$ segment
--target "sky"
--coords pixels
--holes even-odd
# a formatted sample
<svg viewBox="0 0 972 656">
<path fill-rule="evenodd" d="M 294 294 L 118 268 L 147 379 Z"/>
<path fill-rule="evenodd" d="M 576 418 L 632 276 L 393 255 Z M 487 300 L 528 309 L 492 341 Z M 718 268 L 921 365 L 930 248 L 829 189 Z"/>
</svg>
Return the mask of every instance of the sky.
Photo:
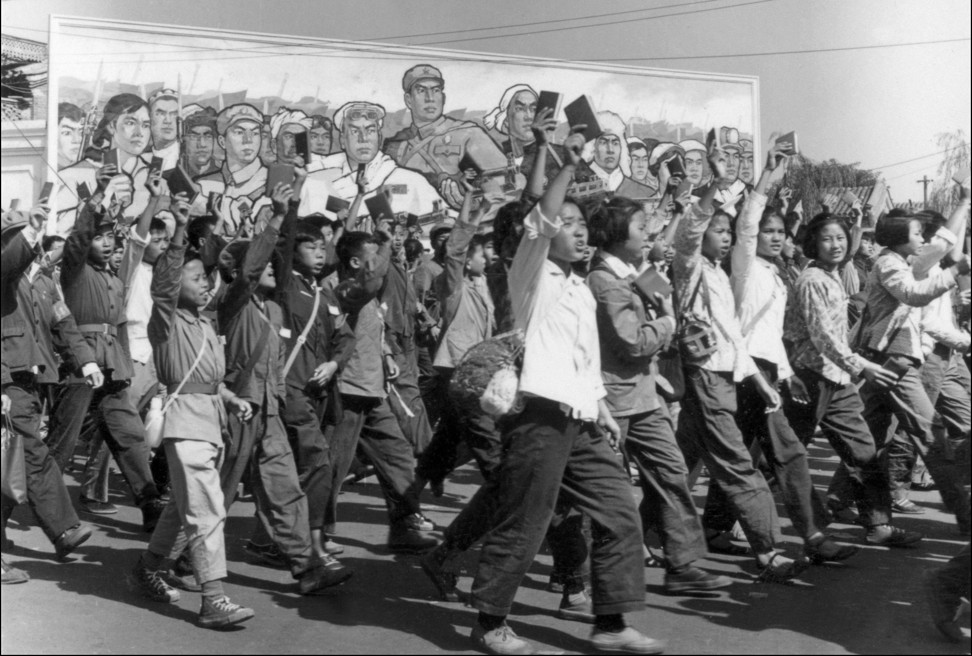
<svg viewBox="0 0 972 656">
<path fill-rule="evenodd" d="M 211 0 L 3 0 L 3 32 L 45 41 L 50 13 L 292 35 L 429 46 L 450 49 L 584 61 L 595 61 L 690 71 L 759 76 L 761 133 L 797 130 L 803 152 L 814 159 L 834 158 L 881 171 L 896 202 L 921 198 L 921 175 L 934 177 L 941 157 L 935 135 L 960 130 L 972 134 L 972 51 L 969 40 L 972 4 L 956 0 L 635 0 L 598 3 L 577 0 L 454 2 L 423 0 Z M 783 52 L 858 47 L 854 50 L 787 54 Z M 947 40 L 952 42 L 918 45 L 888 45 Z"/>
</svg>

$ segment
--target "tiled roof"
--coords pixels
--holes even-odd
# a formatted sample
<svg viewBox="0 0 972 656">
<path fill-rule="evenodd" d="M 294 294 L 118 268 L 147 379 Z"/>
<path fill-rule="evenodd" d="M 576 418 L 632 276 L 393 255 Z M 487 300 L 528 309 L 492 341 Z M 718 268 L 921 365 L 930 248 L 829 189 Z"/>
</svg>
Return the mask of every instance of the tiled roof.
<svg viewBox="0 0 972 656">
<path fill-rule="evenodd" d="M 0 35 L 0 36 L 0 42 L 2 42 L 2 58 L 5 63 L 11 60 L 15 61 L 32 62 L 42 62 L 47 60 L 47 44 L 5 34 Z"/>
<path fill-rule="evenodd" d="M 864 205 L 871 205 L 876 217 L 894 208 L 889 190 L 883 182 L 879 181 L 872 186 L 850 187 L 829 187 L 821 190 L 820 199 L 821 204 L 827 205 L 831 213 L 841 216 L 851 215 L 851 206 L 840 197 L 848 191 L 855 195 Z"/>
</svg>

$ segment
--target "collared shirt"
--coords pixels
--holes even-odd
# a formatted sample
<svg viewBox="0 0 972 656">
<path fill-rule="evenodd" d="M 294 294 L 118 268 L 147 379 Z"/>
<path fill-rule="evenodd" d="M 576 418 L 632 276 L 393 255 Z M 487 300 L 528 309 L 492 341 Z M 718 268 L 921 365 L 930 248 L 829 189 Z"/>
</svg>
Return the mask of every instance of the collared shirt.
<svg viewBox="0 0 972 656">
<path fill-rule="evenodd" d="M 510 268 L 509 287 L 515 327 L 525 331 L 524 359 L 520 379 L 520 389 L 522 393 L 548 399 L 563 404 L 575 419 L 594 420 L 598 417 L 598 401 L 607 395 L 601 377 L 600 346 L 597 327 L 595 299 L 581 277 L 571 271 L 567 274 L 555 263 L 547 259 L 551 240 L 561 229 L 563 224 L 561 218 L 547 219 L 536 205 L 524 222 L 524 234 Z"/>
<path fill-rule="evenodd" d="M 809 370 L 838 385 L 850 384 L 852 378 L 860 375 L 866 361 L 852 350 L 848 336 L 847 295 L 838 274 L 812 264 L 798 276 L 795 286 L 795 306 L 786 318 L 786 341 L 792 345 L 791 355 L 793 366 Z"/>
<path fill-rule="evenodd" d="M 390 192 L 390 204 L 394 213 L 410 213 L 420 216 L 434 212 L 435 204 L 443 199 L 422 174 L 398 166 L 392 158 L 380 152 L 365 168 L 364 174 L 365 186 L 365 200 L 372 198 L 383 190 Z M 304 216 L 313 213 L 321 213 L 332 219 L 337 215 L 326 208 L 328 196 L 333 196 L 351 203 L 357 194 L 357 169 L 351 167 L 346 154 L 342 152 L 324 157 L 321 163 L 323 169 L 308 176 L 301 194 L 300 214 Z M 362 203 L 359 208 L 359 217 L 370 214 L 366 204 Z"/>
<path fill-rule="evenodd" d="M 736 241 L 731 254 L 732 274 L 731 281 L 736 303 L 736 313 L 749 355 L 776 364 L 778 379 L 790 378 L 792 372 L 783 342 L 784 320 L 787 303 L 787 290 L 775 264 L 757 256 L 759 225 L 767 199 L 764 194 L 752 191 L 736 225 Z"/>
<path fill-rule="evenodd" d="M 151 289 L 153 274 L 152 266 L 142 261 L 146 249 L 150 240 L 150 236 L 141 237 L 133 225 L 129 233 L 118 274 L 124 288 L 125 303 L 130 351 L 134 361 L 145 364 L 152 360 L 152 346 L 148 337 L 148 323 L 151 316 L 153 303 Z"/>
<path fill-rule="evenodd" d="M 901 255 L 889 249 L 884 249 L 872 268 L 868 285 L 866 305 L 859 330 L 863 331 L 860 343 L 866 348 L 885 353 L 903 355 L 922 361 L 924 357 L 921 344 L 921 308 L 957 285 L 951 270 L 917 274 L 913 266 Z M 935 236 L 954 244 L 954 235 L 943 229 Z M 925 267 L 927 255 L 920 252 L 915 261 L 919 267 Z M 926 266 L 931 269 L 934 262 Z"/>
<path fill-rule="evenodd" d="M 680 223 L 674 239 L 675 255 L 673 262 L 674 285 L 678 306 L 677 311 L 679 316 L 693 315 L 711 321 L 717 349 L 698 366 L 708 371 L 733 373 L 734 382 L 739 382 L 757 373 L 757 368 L 747 350 L 736 315 L 736 305 L 729 279 L 724 270 L 718 265 L 702 255 L 702 240 L 713 214 L 700 208 L 697 203 L 692 203 Z M 699 294 L 694 293 L 698 286 Z"/>
<path fill-rule="evenodd" d="M 186 383 L 220 384 L 226 372 L 225 359 L 222 347 L 210 319 L 178 307 L 182 270 L 186 248 L 185 244 L 172 246 L 160 256 L 150 287 L 153 305 L 146 333 L 153 348 L 155 366 L 159 381 L 164 385 L 175 385 L 186 379 Z M 218 394 L 182 393 L 167 400 L 169 407 L 165 414 L 162 438 L 187 439 L 222 444 L 222 430 L 226 425 L 226 410 Z M 191 369 L 201 350 L 202 355 L 198 365 Z"/>
<path fill-rule="evenodd" d="M 601 180 L 605 181 L 608 190 L 613 192 L 619 188 L 625 180 L 624 174 L 619 166 L 610 172 L 606 171 L 598 164 L 594 160 L 589 163 L 591 169 Z"/>
<path fill-rule="evenodd" d="M 57 211 L 56 234 L 66 238 L 71 232 L 78 217 L 78 206 L 77 185 L 82 182 L 86 185 L 90 193 L 94 194 L 97 188 L 97 172 L 101 165 L 89 159 L 83 160 L 58 172 L 58 183 L 56 187 L 56 205 Z M 132 181 L 132 199 L 130 204 L 122 210 L 122 216 L 129 220 L 135 220 L 145 208 L 151 196 L 145 186 L 148 177 L 149 163 L 141 156 L 128 158 L 121 167 L 121 173 L 126 174 Z M 106 209 L 110 204 L 111 198 L 106 195 L 104 202 Z"/>
<path fill-rule="evenodd" d="M 220 208 L 224 218 L 223 235 L 234 235 L 244 219 L 243 206 L 249 207 L 250 221 L 254 222 L 260 209 L 272 206 L 272 201 L 266 193 L 268 170 L 258 158 L 235 172 L 230 171 L 228 163 L 224 162 L 219 171 L 196 179 L 201 192 L 192 211 L 201 214 L 205 212 L 205 204 L 209 194 L 214 192 L 224 195 Z"/>
</svg>

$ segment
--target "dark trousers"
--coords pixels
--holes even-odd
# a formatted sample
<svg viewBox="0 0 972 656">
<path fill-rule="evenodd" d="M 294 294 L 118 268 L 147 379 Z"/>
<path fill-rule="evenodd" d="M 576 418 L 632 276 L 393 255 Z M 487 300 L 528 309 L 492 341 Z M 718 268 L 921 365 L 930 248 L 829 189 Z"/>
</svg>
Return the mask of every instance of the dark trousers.
<svg viewBox="0 0 972 656">
<path fill-rule="evenodd" d="M 846 469 L 849 494 L 856 502 L 864 524 L 868 527 L 891 522 L 891 500 L 886 469 L 882 467 L 878 458 L 875 440 L 863 416 L 864 405 L 855 384 L 837 385 L 806 369 L 797 372 L 810 394 L 811 402 L 803 412 L 803 423 L 819 423 L 821 430 Z"/>
<path fill-rule="evenodd" d="M 394 387 L 389 396 L 390 407 L 397 418 L 403 433 L 417 455 L 425 451 L 432 437 L 432 431 L 419 383 L 419 369 L 416 346 L 412 338 L 398 337 L 398 342 L 404 346 L 403 352 L 394 356 L 400 372 L 394 383 Z"/>
<path fill-rule="evenodd" d="M 359 444 L 374 467 L 385 498 L 391 524 L 396 524 L 409 515 L 420 511 L 419 499 L 410 486 L 414 480 L 415 461 L 411 446 L 406 439 L 387 399 L 342 395 L 343 414 L 340 422 L 328 431 L 332 469 L 332 475 L 325 490 L 327 503 L 324 529 L 328 534 L 336 531 L 338 498 L 344 479 L 347 475 Z"/>
<path fill-rule="evenodd" d="M 440 420 L 429 446 L 419 458 L 416 473 L 434 484 L 440 484 L 445 477 L 461 464 L 459 455 L 460 445 L 464 444 L 475 460 L 484 477 L 489 478 L 499 465 L 502 449 L 502 442 L 494 421 L 491 417 L 483 412 L 470 412 L 451 403 L 444 403 Z M 441 388 L 447 388 L 451 375 L 451 371 L 440 371 Z"/>
<path fill-rule="evenodd" d="M 61 473 L 44 442 L 40 438 L 39 433 L 41 414 L 41 402 L 38 388 L 32 383 L 14 382 L 4 388 L 4 393 L 11 399 L 10 420 L 12 429 L 22 437 L 24 448 L 24 458 L 27 488 L 27 500 L 45 534 L 52 543 L 65 531 L 80 523 L 65 486 Z M 4 529 L 16 504 L 4 496 L 2 500 L 2 519 Z"/>
<path fill-rule="evenodd" d="M 296 463 L 301 487 L 306 495 L 311 529 L 322 529 L 324 525 L 327 505 L 327 486 L 332 477 L 330 452 L 326 438 L 322 430 L 322 421 L 326 399 L 311 398 L 303 391 L 288 387 L 286 404 L 283 410 L 283 420 Z"/>
<path fill-rule="evenodd" d="M 777 520 L 772 495 L 762 474 L 756 470 L 735 418 L 737 407 L 736 390 L 731 373 L 712 372 L 696 367 L 685 367 L 685 390 L 676 438 L 685 458 L 687 468 L 691 471 L 700 460 L 705 464 L 711 477 L 718 485 L 732 511 L 732 516 L 737 517 L 755 554 L 771 552 L 774 547 L 774 530 Z M 703 521 L 704 527 L 724 531 L 725 518 L 704 515 Z"/>
<path fill-rule="evenodd" d="M 505 452 L 500 468 L 480 491 L 494 497 L 496 505 L 493 526 L 486 536 L 472 590 L 473 606 L 482 612 L 503 616 L 509 614 L 518 586 L 535 558 L 555 511 L 560 495 L 576 509 L 590 517 L 592 530 L 591 564 L 594 613 L 601 615 L 634 611 L 644 608 L 643 538 L 641 525 L 628 482 L 606 440 L 594 432 L 593 425 L 570 419 L 555 402 L 535 398 L 529 400 L 523 412 L 510 420 L 504 427 Z"/>
<path fill-rule="evenodd" d="M 688 472 L 683 455 L 677 445 L 672 420 L 666 405 L 662 404 L 658 410 L 625 417 L 616 417 L 622 436 L 622 446 L 628 457 L 638 467 L 643 493 L 643 499 L 639 508 L 644 528 L 657 527 L 669 566 L 675 568 L 685 566 L 705 556 L 707 552 L 702 525 L 688 485 Z"/>
<path fill-rule="evenodd" d="M 921 368 L 922 385 L 936 411 L 932 427 L 934 438 L 951 462 L 962 461 L 960 465 L 966 476 L 960 478 L 967 478 L 968 464 L 963 457 L 961 445 L 969 433 L 970 390 L 968 385 L 969 371 L 962 357 L 942 346 L 938 346 L 926 359 Z M 907 497 L 907 491 L 910 487 L 912 471 L 917 461 L 918 450 L 905 431 L 896 427 L 886 446 L 887 463 L 894 498 L 902 499 Z"/>
<path fill-rule="evenodd" d="M 418 377 L 417 384 L 427 412 L 427 419 L 432 430 L 434 431 L 444 408 L 443 402 L 448 406 L 448 400 L 442 397 L 439 372 L 434 368 L 432 356 L 434 349 L 427 346 L 416 346 Z"/>
<path fill-rule="evenodd" d="M 972 553 L 968 542 L 958 555 L 949 560 L 945 566 L 934 571 L 931 576 L 935 584 L 935 589 L 940 606 L 952 612 L 958 611 L 962 598 L 969 599 L 972 588 L 970 584 L 972 577 Z"/>
<path fill-rule="evenodd" d="M 883 451 L 893 415 L 898 422 L 898 429 L 906 434 L 925 463 L 939 490 L 946 508 L 956 515 L 958 522 L 965 526 L 970 524 L 970 499 L 963 486 L 963 480 L 966 473 L 952 453 L 943 431 L 937 438 L 933 429 L 933 423 L 936 413 L 933 403 L 923 386 L 919 368 L 912 363 L 893 388 L 884 390 L 871 383 L 865 383 L 860 392 L 864 403 L 864 417 L 874 438 L 879 452 Z M 900 364 L 904 365 L 908 358 L 902 358 Z"/>
<path fill-rule="evenodd" d="M 782 492 L 782 499 L 795 530 L 805 541 L 820 530 L 815 518 L 819 509 L 815 505 L 815 496 L 808 466 L 806 449 L 793 430 L 782 410 L 767 414 L 766 405 L 752 380 L 748 379 L 737 386 L 738 404 L 737 422 L 743 435 L 745 445 L 751 449 L 754 443 L 758 443 L 769 467 Z M 714 525 L 710 518 L 724 516 L 723 530 L 730 530 L 734 520 L 724 494 L 716 482 L 714 489 L 710 487 L 705 513 L 708 526 Z M 774 388 L 778 382 L 775 364 L 756 359 L 761 373 Z"/>
<path fill-rule="evenodd" d="M 110 451 L 132 491 L 136 504 L 140 505 L 159 496 L 149 465 L 150 450 L 144 440 L 144 426 L 129 395 L 127 381 L 106 381 L 102 387 L 96 390 L 84 383 L 65 384 L 52 410 L 48 442 L 51 452 L 61 471 L 65 470 L 73 455 L 85 416 L 91 410 L 96 422 L 95 430 L 100 430 L 106 441 Z"/>
<path fill-rule="evenodd" d="M 280 415 L 267 416 L 263 410 L 257 410 L 249 422 L 243 423 L 234 414 L 229 417 L 227 448 L 219 475 L 227 511 L 236 499 L 239 483 L 247 476 L 254 496 L 258 525 L 254 539 L 259 544 L 268 538 L 272 539 L 287 558 L 293 575 L 298 577 L 311 567 L 312 552 L 309 523 L 308 500 L 302 489 L 294 456 Z"/>
</svg>

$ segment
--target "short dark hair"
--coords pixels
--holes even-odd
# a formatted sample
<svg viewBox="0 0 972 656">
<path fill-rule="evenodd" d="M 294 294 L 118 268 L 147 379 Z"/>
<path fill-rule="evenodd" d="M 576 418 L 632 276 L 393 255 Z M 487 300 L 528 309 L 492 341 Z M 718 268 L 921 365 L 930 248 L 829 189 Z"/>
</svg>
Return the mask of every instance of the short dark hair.
<svg viewBox="0 0 972 656">
<path fill-rule="evenodd" d="M 186 232 L 188 243 L 194 247 L 202 239 L 208 239 L 214 228 L 217 222 L 215 217 L 209 215 L 205 215 L 194 219 L 187 226 Z"/>
<path fill-rule="evenodd" d="M 324 241 L 324 236 L 320 228 L 317 224 L 304 220 L 298 220 L 295 225 L 295 249 L 299 244 L 321 240 L 319 241 Z"/>
<path fill-rule="evenodd" d="M 83 122 L 85 117 L 84 113 L 76 104 L 65 102 L 58 103 L 58 122 L 66 118 L 76 122 Z"/>
<path fill-rule="evenodd" d="M 910 238 L 911 221 L 920 220 L 909 211 L 902 208 L 894 208 L 878 220 L 875 230 L 875 241 L 880 245 L 886 248 L 893 248 L 907 243 Z"/>
<path fill-rule="evenodd" d="M 629 226 L 633 217 L 639 212 L 643 212 L 642 204 L 622 196 L 616 196 L 605 203 L 601 203 L 594 211 L 590 218 L 588 225 L 589 236 L 588 240 L 591 245 L 600 248 L 608 248 L 616 244 L 627 241 L 629 233 Z"/>
<path fill-rule="evenodd" d="M 423 255 L 425 251 L 425 248 L 419 240 L 412 238 L 408 238 L 403 245 L 406 260 L 410 262 L 414 261 Z"/>
<path fill-rule="evenodd" d="M 65 238 L 59 235 L 48 235 L 43 237 L 41 243 L 42 249 L 45 253 L 50 251 L 54 246 L 56 244 L 60 242 L 66 242 Z"/>
<path fill-rule="evenodd" d="M 513 258 L 518 244 L 515 240 L 516 236 L 516 227 L 522 223 L 532 207 L 524 200 L 518 200 L 507 203 L 499 208 L 493 221 L 494 243 L 497 250 L 505 257 Z"/>
<path fill-rule="evenodd" d="M 628 152 L 633 153 L 638 150 L 645 150 L 646 154 L 650 154 L 648 148 L 643 142 L 633 141 L 628 144 Z"/>
<path fill-rule="evenodd" d="M 473 235 L 473 237 L 467 250 L 467 258 L 478 250 L 484 250 L 486 246 L 491 241 L 486 238 L 486 235 L 480 234 Z"/>
<path fill-rule="evenodd" d="M 153 218 L 150 223 L 149 232 L 164 232 L 168 235 L 168 227 L 166 223 L 161 219 L 157 218 Z"/>
<path fill-rule="evenodd" d="M 359 231 L 350 231 L 343 234 L 336 244 L 336 252 L 340 263 L 343 267 L 348 268 L 352 258 L 360 256 L 366 244 L 377 243 L 376 238 L 370 233 Z"/>
<path fill-rule="evenodd" d="M 780 211 L 776 208 L 768 208 L 764 210 L 760 220 L 759 227 L 761 230 L 767 222 L 774 220 L 778 220 L 783 226 L 786 232 L 786 222 Z"/>
<path fill-rule="evenodd" d="M 924 231 L 923 236 L 926 241 L 930 241 L 935 236 L 939 230 L 947 225 L 947 219 L 941 213 L 931 209 L 925 209 L 915 214 L 915 218 L 921 221 L 924 225 Z"/>
<path fill-rule="evenodd" d="M 805 226 L 806 229 L 803 236 L 803 254 L 808 258 L 813 259 L 817 259 L 818 255 L 816 241 L 819 234 L 824 228 L 830 225 L 838 225 L 844 232 L 849 244 L 850 241 L 850 232 L 849 228 L 844 220 L 837 216 L 827 212 L 823 212 L 813 217 L 809 223 Z"/>
</svg>

